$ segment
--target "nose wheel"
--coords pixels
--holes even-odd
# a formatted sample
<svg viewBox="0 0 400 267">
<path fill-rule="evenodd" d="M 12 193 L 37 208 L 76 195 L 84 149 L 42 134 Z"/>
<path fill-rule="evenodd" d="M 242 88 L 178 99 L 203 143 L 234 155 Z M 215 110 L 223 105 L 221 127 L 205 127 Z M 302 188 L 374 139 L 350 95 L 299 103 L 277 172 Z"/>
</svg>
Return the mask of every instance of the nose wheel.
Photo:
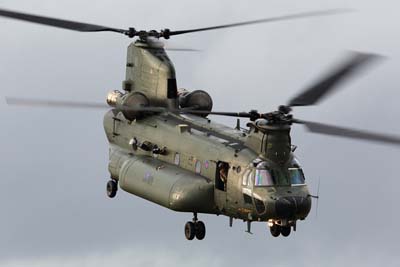
<svg viewBox="0 0 400 267">
<path fill-rule="evenodd" d="M 279 237 L 277 236 L 282 235 L 284 237 L 288 237 L 290 235 L 291 231 L 291 226 L 282 226 L 275 223 L 270 227 L 271 236 L 272 235 L 274 237 Z"/>
<path fill-rule="evenodd" d="M 281 227 L 281 232 L 282 236 L 287 237 L 290 235 L 291 231 L 291 227 L 289 226 L 284 226 L 286 227 Z"/>
<path fill-rule="evenodd" d="M 185 226 L 184 230 L 185 236 L 187 240 L 193 240 L 196 236 L 196 239 L 201 240 L 203 240 L 206 234 L 206 229 L 205 225 L 202 221 L 198 221 L 197 217 L 197 213 L 194 213 L 194 217 L 193 220 L 186 223 Z"/>
<path fill-rule="evenodd" d="M 274 237 L 278 237 L 281 233 L 281 226 L 277 225 L 278 224 L 273 224 L 270 228 L 271 235 Z"/>
</svg>

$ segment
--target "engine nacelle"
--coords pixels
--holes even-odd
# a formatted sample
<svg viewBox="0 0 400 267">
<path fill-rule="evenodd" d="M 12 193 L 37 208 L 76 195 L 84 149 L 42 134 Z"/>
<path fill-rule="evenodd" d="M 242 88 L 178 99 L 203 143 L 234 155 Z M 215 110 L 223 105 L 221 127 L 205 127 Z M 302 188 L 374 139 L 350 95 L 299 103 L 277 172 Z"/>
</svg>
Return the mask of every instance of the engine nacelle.
<svg viewBox="0 0 400 267">
<path fill-rule="evenodd" d="M 134 93 L 127 94 L 123 97 L 122 106 L 121 110 L 126 119 L 130 120 L 130 121 L 141 118 L 145 115 L 143 111 L 134 110 L 134 108 L 148 107 L 150 102 L 149 101 L 147 97 L 143 94 L 138 92 L 134 92 Z"/>
<path fill-rule="evenodd" d="M 149 101 L 147 97 L 143 94 L 138 92 L 134 92 L 125 94 L 117 90 L 116 90 L 109 93 L 107 97 L 107 101 L 108 105 L 114 107 L 118 110 L 121 111 L 126 119 L 131 121 L 133 120 L 142 118 L 144 115 L 144 111 L 135 110 L 135 108 L 148 107 L 149 105 Z"/>
<path fill-rule="evenodd" d="M 178 93 L 179 99 L 179 104 L 181 108 L 192 108 L 195 110 L 202 110 L 211 111 L 213 106 L 213 102 L 211 96 L 206 92 L 202 90 L 196 90 L 191 92 L 185 89 L 180 89 Z M 204 115 L 205 118 L 208 115 Z"/>
</svg>

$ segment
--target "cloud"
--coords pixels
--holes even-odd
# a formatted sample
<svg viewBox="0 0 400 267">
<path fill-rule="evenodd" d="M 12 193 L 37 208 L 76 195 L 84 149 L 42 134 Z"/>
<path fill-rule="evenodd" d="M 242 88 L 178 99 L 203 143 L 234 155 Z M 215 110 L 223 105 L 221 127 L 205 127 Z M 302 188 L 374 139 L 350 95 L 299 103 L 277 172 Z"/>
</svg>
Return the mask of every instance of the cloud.
<svg viewBox="0 0 400 267">
<path fill-rule="evenodd" d="M 5 262 L 0 262 L 1 267 L 20 267 L 24 266 L 35 267 L 52 267 L 56 266 L 61 267 L 120 267 L 131 266 L 154 267 L 163 267 L 167 266 L 184 267 L 205 267 L 203 266 L 212 267 L 222 266 L 222 261 L 219 259 L 211 258 L 201 253 L 195 253 L 192 255 L 186 255 L 175 250 L 170 250 L 165 248 L 155 247 L 130 247 L 109 252 L 101 253 L 91 253 L 83 256 L 67 257 L 51 257 L 53 256 L 32 259 L 12 260 Z"/>
<path fill-rule="evenodd" d="M 328 267 L 345 266 L 355 266 L 372 267 L 376 266 L 384 261 L 386 266 L 398 266 L 399 259 L 388 253 L 383 250 L 379 251 L 365 250 L 360 246 L 343 244 L 341 248 L 332 251 L 328 254 L 321 251 L 320 247 L 309 244 L 306 249 L 301 252 L 288 250 L 284 251 L 278 250 L 273 247 L 264 247 L 265 252 L 261 254 L 257 253 L 251 253 L 244 248 L 232 251 L 228 254 L 211 251 L 207 249 L 197 249 L 192 252 L 180 251 L 175 249 L 149 245 L 143 246 L 130 246 L 125 248 L 113 249 L 109 251 L 86 253 L 74 256 L 52 256 L 27 259 L 18 259 L 0 262 L 1 267 L 22 267 L 26 266 L 33 267 L 111 267 L 139 266 L 144 267 L 163 267 L 167 266 L 182 267 L 200 267 L 241 266 L 247 265 L 258 266 L 293 266 L 294 262 L 299 267 L 311 267 L 324 266 Z"/>
<path fill-rule="evenodd" d="M 207 225 L 207 238 L 202 242 L 185 242 L 182 225 L 193 215 L 173 212 L 120 191 L 116 199 L 106 199 L 104 190 L 107 179 L 108 146 L 103 130 L 101 114 L 95 111 L 12 108 L 0 103 L 2 127 L 0 135 L 2 177 L 0 181 L 0 208 L 2 215 L 0 222 L 0 266 L 9 267 L 85 266 L 218 266 L 224 265 L 237 266 L 376 266 L 384 259 L 385 266 L 393 266 L 400 261 L 398 254 L 399 222 L 398 166 L 399 150 L 384 146 L 307 134 L 298 125 L 293 130 L 293 142 L 300 147 L 296 152 L 304 166 L 308 182 L 315 194 L 317 181 L 321 177 L 321 194 L 318 223 L 310 216 L 289 239 L 272 239 L 263 224 L 253 226 L 255 235 L 244 235 L 245 225 L 235 221 L 234 228 L 227 228 L 228 219 L 221 216 L 199 216 Z M 3 0 L 1 7 L 119 27 L 135 26 L 140 29 L 169 27 L 176 30 L 332 7 L 355 7 L 360 11 L 355 14 L 248 27 L 183 36 L 172 39 L 176 45 L 205 49 L 201 54 L 170 53 L 177 71 L 179 86 L 207 90 L 213 97 L 216 110 L 239 111 L 258 109 L 265 112 L 277 107 L 322 73 L 341 56 L 342 50 L 351 49 L 382 53 L 391 57 L 386 63 L 347 83 L 345 88 L 317 107 L 295 109 L 295 115 L 301 118 L 379 131 L 400 132 L 400 125 L 396 123 L 399 112 L 398 73 L 400 58 L 398 27 L 398 1 L 388 0 L 384 4 L 372 1 L 350 0 L 306 0 L 296 3 L 287 0 L 235 1 L 168 1 L 168 8 L 163 1 L 123 1 L 99 0 L 95 4 L 79 0 L 58 1 L 50 0 Z M 86 34 L 1 19 L 0 79 L 3 95 L 103 102 L 107 91 L 120 88 L 125 71 L 126 47 L 130 41 L 121 36 L 106 33 Z M 234 119 L 213 118 L 234 125 Z"/>
</svg>

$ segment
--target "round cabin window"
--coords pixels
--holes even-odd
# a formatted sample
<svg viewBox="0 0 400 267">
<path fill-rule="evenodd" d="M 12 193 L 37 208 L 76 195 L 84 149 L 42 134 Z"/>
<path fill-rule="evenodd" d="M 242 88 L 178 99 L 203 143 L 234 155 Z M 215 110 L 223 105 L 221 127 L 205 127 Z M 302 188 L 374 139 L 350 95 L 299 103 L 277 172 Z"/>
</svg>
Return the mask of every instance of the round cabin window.
<svg viewBox="0 0 400 267">
<path fill-rule="evenodd" d="M 179 153 L 175 153 L 174 163 L 175 165 L 179 165 L 180 163 L 180 154 Z"/>
<path fill-rule="evenodd" d="M 201 171 L 201 162 L 202 161 L 198 160 L 196 162 L 195 168 L 195 172 L 199 174 Z"/>
</svg>

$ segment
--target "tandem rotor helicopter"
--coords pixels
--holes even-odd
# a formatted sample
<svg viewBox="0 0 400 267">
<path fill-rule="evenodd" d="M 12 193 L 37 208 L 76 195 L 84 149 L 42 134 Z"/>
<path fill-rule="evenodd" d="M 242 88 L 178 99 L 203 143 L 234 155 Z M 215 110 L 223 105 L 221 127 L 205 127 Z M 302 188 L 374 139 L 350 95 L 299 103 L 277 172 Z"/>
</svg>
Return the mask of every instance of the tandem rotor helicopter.
<svg viewBox="0 0 400 267">
<path fill-rule="evenodd" d="M 251 222 L 266 222 L 273 237 L 289 236 L 292 230 L 296 231 L 298 220 L 304 220 L 310 212 L 312 199 L 318 197 L 310 194 L 301 165 L 294 155 L 296 147 L 292 145 L 290 133 L 293 124 L 304 125 L 309 132 L 400 145 L 400 137 L 363 131 L 293 118 L 292 107 L 316 104 L 335 89 L 344 80 L 375 59 L 375 54 L 354 53 L 344 62 L 314 84 L 301 92 L 275 111 L 264 113 L 253 110 L 249 112 L 212 112 L 213 100 L 207 92 L 200 90 L 189 91 L 184 89 L 178 89 L 174 67 L 159 39 L 190 33 L 263 23 L 340 13 L 344 10 L 334 10 L 311 12 L 203 28 L 175 31 L 167 29 L 159 31 L 151 30 L 121 29 L 40 16 L 0 9 L 0 16 L 82 32 L 114 32 L 137 38 L 127 49 L 126 78 L 123 84 L 123 91 L 113 91 L 108 94 L 106 104 L 85 102 L 55 101 L 21 98 L 7 98 L 7 104 L 15 105 L 84 108 L 105 108 L 110 110 L 104 115 L 104 128 L 110 147 L 108 168 L 111 178 L 107 184 L 107 195 L 111 198 L 115 197 L 118 187 L 130 193 L 175 211 L 193 213 L 193 220 L 186 223 L 183 231 L 188 241 L 195 238 L 202 240 L 206 233 L 205 224 L 197 218 L 200 213 L 228 216 L 231 227 L 234 219 L 241 219 L 247 223 L 247 231 L 251 232 Z M 250 119 L 244 130 L 239 123 L 234 129 L 209 120 L 208 115 L 230 116 Z"/>
</svg>

